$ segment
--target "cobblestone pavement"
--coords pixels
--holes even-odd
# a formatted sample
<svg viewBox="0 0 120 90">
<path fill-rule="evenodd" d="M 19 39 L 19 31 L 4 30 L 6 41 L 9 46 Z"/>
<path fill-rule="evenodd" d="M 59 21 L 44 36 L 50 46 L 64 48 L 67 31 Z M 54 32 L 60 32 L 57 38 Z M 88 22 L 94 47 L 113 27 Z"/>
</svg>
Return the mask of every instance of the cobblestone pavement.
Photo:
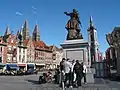
<svg viewBox="0 0 120 90">
<path fill-rule="evenodd" d="M 35 75 L 23 76 L 0 76 L 0 90 L 61 90 L 61 88 L 59 88 L 59 85 L 53 83 L 41 84 L 42 85 L 38 84 L 38 79 L 40 74 L 39 72 L 39 75 Z M 83 87 L 77 88 L 68 88 L 65 90 L 120 90 L 120 84 L 119 82 L 112 81 L 100 79 L 95 79 L 93 82 L 92 75 L 88 75 L 87 80 L 88 80 L 88 84 L 84 85 L 83 83 L 82 86 Z M 111 89 L 106 89 L 108 88 L 113 88 Z M 117 89 L 118 87 L 119 89 Z M 99 88 L 101 89 L 98 89 Z"/>
</svg>

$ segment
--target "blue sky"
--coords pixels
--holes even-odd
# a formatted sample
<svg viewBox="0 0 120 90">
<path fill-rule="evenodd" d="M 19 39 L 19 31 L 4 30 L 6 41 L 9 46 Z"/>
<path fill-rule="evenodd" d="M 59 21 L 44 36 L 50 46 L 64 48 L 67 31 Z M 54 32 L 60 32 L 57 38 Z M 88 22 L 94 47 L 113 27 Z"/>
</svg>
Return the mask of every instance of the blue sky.
<svg viewBox="0 0 120 90">
<path fill-rule="evenodd" d="M 5 31 L 7 25 L 9 25 L 12 32 L 13 29 L 14 33 L 23 25 L 25 20 L 27 19 L 29 23 L 30 33 L 32 34 L 34 26 L 35 26 L 36 22 L 36 19 L 40 27 L 41 39 L 42 40 L 49 45 L 55 44 L 55 45 L 59 46 L 59 44 L 65 41 L 67 33 L 67 30 L 65 29 L 65 25 L 67 22 L 69 18 L 65 15 L 64 14 L 65 11 L 70 12 L 71 12 L 73 8 L 77 9 L 79 11 L 80 15 L 80 19 L 82 24 L 82 28 L 81 31 L 85 40 L 87 41 L 88 38 L 87 29 L 89 25 L 89 19 L 91 15 L 93 18 L 93 22 L 97 29 L 98 33 L 99 42 L 100 46 L 100 49 L 103 53 L 108 47 L 108 45 L 106 41 L 105 34 L 112 31 L 115 26 L 120 26 L 120 11 L 119 13 L 120 5 L 119 6 L 120 1 L 118 0 L 84 0 L 1 0 L 0 5 L 0 34 L 2 35 Z M 24 15 L 17 15 L 19 14 L 15 12 L 19 12 Z M 34 9 L 32 7 L 33 5 L 36 9 Z M 36 14 L 32 12 L 34 11 L 37 13 Z"/>
</svg>

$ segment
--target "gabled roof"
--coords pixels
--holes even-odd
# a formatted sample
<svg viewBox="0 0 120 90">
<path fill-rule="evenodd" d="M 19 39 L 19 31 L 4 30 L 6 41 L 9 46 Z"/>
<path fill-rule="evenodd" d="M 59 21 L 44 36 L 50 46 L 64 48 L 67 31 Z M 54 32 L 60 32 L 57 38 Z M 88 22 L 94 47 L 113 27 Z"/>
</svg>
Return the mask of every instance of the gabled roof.
<svg viewBox="0 0 120 90">
<path fill-rule="evenodd" d="M 57 51 L 61 50 L 57 47 L 58 46 L 52 45 L 48 47 L 51 48 L 49 49 L 53 51 L 55 49 Z"/>
<path fill-rule="evenodd" d="M 34 47 L 37 49 L 48 51 L 53 51 L 49 49 L 51 48 L 50 47 L 46 45 L 43 41 L 33 41 Z"/>
<path fill-rule="evenodd" d="M 17 44 L 16 36 L 13 34 L 11 34 L 8 39 L 8 45 L 16 46 Z"/>
<path fill-rule="evenodd" d="M 0 37 L 0 43 L 4 43 L 3 39 L 4 38 Z"/>
<path fill-rule="evenodd" d="M 2 37 L 0 37 L 0 45 L 7 46 L 7 43 L 4 42 Z"/>
<path fill-rule="evenodd" d="M 42 41 L 33 41 L 33 43 L 36 49 L 37 48 L 45 48 L 46 46 L 46 44 Z"/>
</svg>

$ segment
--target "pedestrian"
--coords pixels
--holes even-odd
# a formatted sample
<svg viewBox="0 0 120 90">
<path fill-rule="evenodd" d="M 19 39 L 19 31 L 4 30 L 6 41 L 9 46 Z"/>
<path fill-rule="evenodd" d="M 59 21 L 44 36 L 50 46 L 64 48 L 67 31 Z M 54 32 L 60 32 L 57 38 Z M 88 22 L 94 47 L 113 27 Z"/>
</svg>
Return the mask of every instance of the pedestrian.
<svg viewBox="0 0 120 90">
<path fill-rule="evenodd" d="M 64 70 L 64 65 L 65 59 L 64 57 L 60 63 L 60 71 Z"/>
<path fill-rule="evenodd" d="M 64 57 L 60 63 L 60 79 L 59 77 L 60 81 L 59 79 L 60 87 L 62 84 L 62 71 L 64 71 L 64 65 L 65 59 Z"/>
<path fill-rule="evenodd" d="M 83 62 L 81 63 L 83 67 L 83 72 L 84 84 L 87 84 L 86 77 L 87 71 L 87 67 Z"/>
<path fill-rule="evenodd" d="M 79 60 L 76 60 L 76 64 L 75 64 L 73 69 L 76 75 L 76 77 L 77 87 L 81 86 L 81 82 L 83 70 L 83 66 L 79 63 Z"/>
<path fill-rule="evenodd" d="M 75 79 L 75 74 L 73 70 L 75 64 L 75 60 L 72 61 L 71 74 L 70 73 L 71 77 L 71 80 L 70 78 L 71 82 L 71 86 L 73 86 L 75 80 L 74 77 Z"/>
<path fill-rule="evenodd" d="M 69 59 L 67 59 L 64 64 L 64 68 L 65 76 L 65 86 L 70 85 L 70 73 L 72 65 L 69 61 Z"/>
</svg>

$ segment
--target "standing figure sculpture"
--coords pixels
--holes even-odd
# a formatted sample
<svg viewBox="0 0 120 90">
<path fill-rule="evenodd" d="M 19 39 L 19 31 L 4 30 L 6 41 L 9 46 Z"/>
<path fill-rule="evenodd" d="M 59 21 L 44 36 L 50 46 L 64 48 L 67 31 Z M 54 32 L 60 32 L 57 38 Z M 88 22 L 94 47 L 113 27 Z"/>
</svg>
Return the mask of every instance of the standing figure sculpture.
<svg viewBox="0 0 120 90">
<path fill-rule="evenodd" d="M 79 14 L 77 10 L 73 9 L 73 12 L 71 13 L 64 12 L 64 14 L 67 14 L 65 15 L 70 16 L 70 20 L 68 21 L 65 27 L 68 31 L 67 40 L 81 39 L 83 39 L 82 34 L 80 32 L 80 26 L 78 26 L 82 24 L 81 23 L 79 19 Z"/>
<path fill-rule="evenodd" d="M 22 45 L 23 41 L 23 37 L 22 32 L 21 30 L 19 34 L 18 33 L 19 44 Z"/>
</svg>

